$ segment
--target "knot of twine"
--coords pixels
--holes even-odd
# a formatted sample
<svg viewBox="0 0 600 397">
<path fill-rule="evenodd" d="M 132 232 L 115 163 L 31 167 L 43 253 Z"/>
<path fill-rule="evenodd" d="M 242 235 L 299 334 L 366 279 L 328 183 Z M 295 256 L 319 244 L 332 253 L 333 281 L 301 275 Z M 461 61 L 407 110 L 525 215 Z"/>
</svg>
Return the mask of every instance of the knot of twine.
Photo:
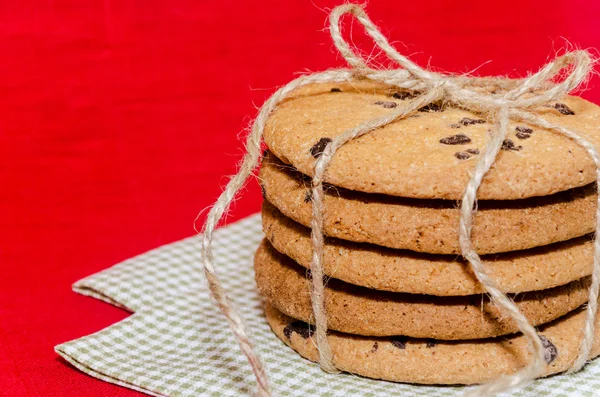
<svg viewBox="0 0 600 397">
<path fill-rule="evenodd" d="M 416 91 L 421 94 L 405 102 L 388 115 L 367 121 L 333 138 L 316 161 L 312 183 L 312 207 L 311 234 L 313 247 L 311 296 L 320 366 L 327 372 L 337 372 L 327 338 L 327 321 L 324 292 L 323 269 L 323 183 L 325 171 L 337 150 L 349 141 L 408 116 L 424 106 L 439 101 L 483 115 L 495 123 L 484 152 L 475 166 L 460 202 L 459 242 L 462 255 L 493 302 L 514 321 L 527 340 L 531 360 L 525 367 L 514 373 L 468 391 L 465 396 L 487 396 L 522 385 L 538 377 L 545 368 L 544 347 L 534 327 L 488 275 L 471 241 L 477 191 L 484 177 L 494 163 L 507 134 L 509 120 L 521 121 L 570 138 L 588 152 L 596 166 L 597 186 L 600 186 L 600 156 L 592 144 L 578 133 L 548 121 L 529 110 L 559 100 L 586 80 L 592 68 L 592 58 L 587 51 L 575 51 L 555 59 L 536 73 L 524 79 L 511 79 L 499 77 L 481 78 L 440 74 L 420 67 L 396 51 L 369 18 L 360 5 L 346 4 L 334 8 L 330 15 L 330 34 L 339 52 L 350 65 L 350 69 L 337 69 L 301 76 L 276 91 L 262 106 L 247 138 L 245 154 L 238 173 L 231 178 L 224 191 L 208 214 L 201 237 L 201 256 L 210 290 L 217 304 L 226 317 L 243 352 L 249 360 L 257 380 L 259 396 L 272 396 L 268 378 L 248 336 L 241 318 L 231 305 L 215 271 L 212 247 L 213 232 L 234 198 L 260 163 L 262 138 L 267 119 L 280 103 L 299 87 L 315 83 L 342 82 L 357 78 L 373 80 L 394 87 Z M 340 20 L 347 13 L 355 17 L 375 43 L 400 68 L 392 70 L 372 69 L 364 59 L 355 53 L 343 38 L 340 28 Z M 578 371 L 586 362 L 592 348 L 600 282 L 600 199 L 599 195 L 596 216 L 593 269 L 585 322 L 578 356 L 568 372 Z"/>
</svg>

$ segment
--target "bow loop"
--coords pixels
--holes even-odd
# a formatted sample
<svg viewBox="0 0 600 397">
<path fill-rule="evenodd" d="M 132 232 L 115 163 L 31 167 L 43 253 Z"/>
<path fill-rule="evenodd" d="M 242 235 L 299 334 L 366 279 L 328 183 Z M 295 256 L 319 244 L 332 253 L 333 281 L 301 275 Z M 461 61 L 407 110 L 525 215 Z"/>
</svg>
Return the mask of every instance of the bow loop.
<svg viewBox="0 0 600 397">
<path fill-rule="evenodd" d="M 517 107 L 527 108 L 535 106 L 539 106 L 552 101 L 556 101 L 562 99 L 586 80 L 590 73 L 593 61 L 590 55 L 587 51 L 579 50 L 564 55 L 547 64 L 536 73 L 524 79 L 520 85 L 506 94 L 505 99 L 519 103 Z M 555 79 L 563 77 L 562 81 L 556 83 Z M 532 94 L 528 98 L 527 94 Z"/>
<path fill-rule="evenodd" d="M 370 19 L 362 7 L 356 4 L 346 4 L 341 6 L 336 7 L 336 12 L 332 12 L 330 16 L 330 33 L 336 47 L 342 56 L 353 68 L 364 71 L 372 70 L 364 59 L 353 51 L 349 44 L 343 37 L 340 29 L 341 17 L 346 14 L 354 16 L 364 28 L 366 32 L 374 42 L 388 57 L 410 73 L 414 78 L 429 82 L 440 78 L 439 74 L 423 69 L 396 51 L 390 44 L 386 38 Z"/>
<path fill-rule="evenodd" d="M 549 102 L 559 100 L 583 83 L 589 75 L 593 61 L 589 53 L 582 50 L 570 52 L 545 65 L 540 71 L 524 79 L 509 79 L 501 77 L 483 78 L 468 76 L 455 76 L 438 73 L 422 68 L 398 52 L 370 19 L 362 7 L 356 4 L 347 4 L 336 7 L 336 11 L 330 14 L 330 33 L 337 50 L 353 69 L 356 77 L 374 80 L 393 86 L 424 91 L 441 89 L 445 92 L 448 101 L 475 111 L 490 111 L 502 106 L 525 109 L 542 105 Z M 363 27 L 366 33 L 383 52 L 401 68 L 394 70 L 381 70 L 370 67 L 367 61 L 353 50 L 348 42 L 343 38 L 341 30 L 341 17 L 347 14 L 353 15 Z M 563 73 L 564 77 L 561 82 L 554 82 Z"/>
</svg>

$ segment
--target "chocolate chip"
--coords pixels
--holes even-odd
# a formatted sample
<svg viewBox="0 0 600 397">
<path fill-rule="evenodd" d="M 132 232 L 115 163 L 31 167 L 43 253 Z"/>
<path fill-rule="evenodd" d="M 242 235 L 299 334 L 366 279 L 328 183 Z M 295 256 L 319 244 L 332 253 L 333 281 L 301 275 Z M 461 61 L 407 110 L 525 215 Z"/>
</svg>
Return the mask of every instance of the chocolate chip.
<svg viewBox="0 0 600 397">
<path fill-rule="evenodd" d="M 564 115 L 575 115 L 575 112 L 566 105 L 562 103 L 556 103 L 554 106 L 554 108 Z"/>
<path fill-rule="evenodd" d="M 443 144 L 450 145 L 456 145 L 470 143 L 471 139 L 467 136 L 463 134 L 458 134 L 444 138 L 442 138 L 439 142 Z"/>
<path fill-rule="evenodd" d="M 389 109 L 397 107 L 397 103 L 392 101 L 378 101 L 374 103 L 376 104 L 374 105 L 380 105 L 384 107 Z"/>
<path fill-rule="evenodd" d="M 259 184 L 261 191 L 262 197 L 266 199 L 266 189 L 263 184 Z"/>
<path fill-rule="evenodd" d="M 325 137 L 323 137 L 316 143 L 311 147 L 310 152 L 313 157 L 316 158 L 320 157 L 328 144 L 332 141 L 331 138 Z"/>
<path fill-rule="evenodd" d="M 371 353 L 375 353 L 378 349 L 378 342 L 374 342 L 373 346 L 371 350 Z"/>
<path fill-rule="evenodd" d="M 512 151 L 519 151 L 523 148 L 522 147 L 521 145 L 517 146 L 515 144 L 511 139 L 505 139 L 502 144 L 501 150 Z"/>
<path fill-rule="evenodd" d="M 464 126 L 478 124 L 482 124 L 486 122 L 485 120 L 481 119 L 475 119 L 467 118 L 465 117 L 459 121 L 459 125 L 460 124 Z"/>
<path fill-rule="evenodd" d="M 290 339 L 293 332 L 297 333 L 299 335 L 303 338 L 306 339 L 310 337 L 314 334 L 314 330 L 310 328 L 308 324 L 304 322 L 300 321 L 294 321 L 285 327 L 283 332 L 286 337 Z"/>
<path fill-rule="evenodd" d="M 517 132 L 516 135 L 517 138 L 520 139 L 527 139 L 531 137 L 531 134 L 524 133 L 520 132 Z"/>
<path fill-rule="evenodd" d="M 558 356 L 558 351 L 556 346 L 546 337 L 542 335 L 539 335 L 539 337 L 545 350 L 544 354 L 544 358 L 547 363 L 549 364 L 553 362 Z"/>
<path fill-rule="evenodd" d="M 462 128 L 461 127 L 461 125 L 459 124 L 451 124 L 450 127 L 454 129 Z"/>
<path fill-rule="evenodd" d="M 457 152 L 454 154 L 456 158 L 458 158 L 460 160 L 465 160 L 470 158 L 472 154 L 473 155 L 477 155 L 480 153 L 479 149 L 473 148 L 469 148 L 471 149 L 466 149 L 466 151 L 462 152 Z"/>
<path fill-rule="evenodd" d="M 457 152 L 453 155 L 460 160 L 465 160 L 470 158 L 472 156 L 468 153 L 464 152 Z"/>
<path fill-rule="evenodd" d="M 418 110 L 418 111 L 423 112 L 439 112 L 443 111 L 442 105 L 438 103 L 432 103 L 430 104 L 425 106 L 419 109 Z"/>
<path fill-rule="evenodd" d="M 426 348 L 431 348 L 435 347 L 437 343 L 436 340 L 432 339 L 427 339 L 426 346 Z"/>
<path fill-rule="evenodd" d="M 413 94 L 409 92 L 404 91 L 402 92 L 395 92 L 392 96 L 392 97 L 397 99 L 404 100 L 414 98 L 414 96 Z"/>
<path fill-rule="evenodd" d="M 406 347 L 406 343 L 408 339 L 407 337 L 403 336 L 397 336 L 393 338 L 392 337 L 391 342 L 393 346 L 399 349 L 405 349 Z"/>
<path fill-rule="evenodd" d="M 518 132 L 520 132 L 524 133 L 529 134 L 533 133 L 533 129 L 527 127 L 519 126 L 518 126 L 514 129 Z"/>
<path fill-rule="evenodd" d="M 308 203 L 312 201 L 312 190 L 308 190 L 305 195 L 304 200 L 305 203 Z"/>
<path fill-rule="evenodd" d="M 520 139 L 526 139 L 530 138 L 530 137 L 533 132 L 533 130 L 532 129 L 527 127 L 518 126 L 514 129 L 518 132 L 516 132 L 516 137 Z"/>
<path fill-rule="evenodd" d="M 341 92 L 341 89 L 336 87 L 335 87 L 331 89 L 330 92 L 335 93 Z"/>
</svg>

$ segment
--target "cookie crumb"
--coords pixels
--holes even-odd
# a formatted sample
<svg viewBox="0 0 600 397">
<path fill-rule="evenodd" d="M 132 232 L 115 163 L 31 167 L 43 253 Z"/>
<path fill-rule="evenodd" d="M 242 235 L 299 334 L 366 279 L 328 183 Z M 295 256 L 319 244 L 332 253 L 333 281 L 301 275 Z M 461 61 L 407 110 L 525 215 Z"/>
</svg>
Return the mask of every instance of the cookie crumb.
<svg viewBox="0 0 600 397">
<path fill-rule="evenodd" d="M 566 105 L 562 103 L 556 103 L 554 106 L 555 109 L 559 111 L 559 113 L 563 114 L 564 115 L 575 115 L 575 112 Z"/>
<path fill-rule="evenodd" d="M 403 336 L 397 336 L 393 338 L 390 341 L 393 346 L 399 349 L 405 349 L 406 347 L 406 343 L 408 339 L 407 337 Z"/>
<path fill-rule="evenodd" d="M 469 153 L 465 152 L 457 152 L 453 155 L 460 160 L 465 160 L 470 158 L 472 156 Z"/>
<path fill-rule="evenodd" d="M 326 147 L 331 141 L 332 143 L 332 139 L 327 137 L 323 137 L 316 143 L 312 146 L 310 150 L 310 154 L 315 158 L 319 158 L 322 154 Z"/>
<path fill-rule="evenodd" d="M 384 107 L 385 108 L 389 109 L 397 107 L 397 103 L 392 101 L 378 101 L 373 104 L 378 105 L 380 105 Z"/>
<path fill-rule="evenodd" d="M 402 92 L 396 92 L 393 94 L 392 95 L 393 98 L 403 100 L 415 98 L 413 94 L 409 92 L 404 91 Z"/>
<path fill-rule="evenodd" d="M 373 346 L 371 350 L 371 353 L 375 353 L 378 349 L 378 342 L 374 342 Z"/>
<path fill-rule="evenodd" d="M 338 93 L 342 91 L 340 90 L 342 89 L 335 87 L 331 89 L 330 92 L 334 93 Z"/>
<path fill-rule="evenodd" d="M 306 339 L 310 337 L 314 334 L 314 330 L 310 328 L 310 327 L 307 323 L 300 321 L 294 321 L 286 326 L 283 331 L 285 336 L 290 339 L 293 332 L 297 333 L 299 335 L 303 338 Z"/>
<path fill-rule="evenodd" d="M 459 121 L 459 125 L 460 124 L 464 126 L 479 124 L 482 124 L 486 122 L 484 119 L 474 119 L 465 117 Z"/>
<path fill-rule="evenodd" d="M 439 142 L 443 144 L 450 145 L 456 145 L 470 143 L 471 139 L 467 136 L 463 134 L 458 134 L 443 138 L 439 141 Z"/>
<path fill-rule="evenodd" d="M 545 361 L 549 364 L 553 362 L 558 356 L 558 351 L 556 346 L 546 337 L 542 335 L 539 335 L 539 337 L 545 350 L 544 357 Z"/>
<path fill-rule="evenodd" d="M 501 150 L 512 151 L 519 151 L 523 148 L 522 147 L 521 145 L 517 146 L 515 144 L 511 139 L 505 139 L 502 144 Z"/>
</svg>

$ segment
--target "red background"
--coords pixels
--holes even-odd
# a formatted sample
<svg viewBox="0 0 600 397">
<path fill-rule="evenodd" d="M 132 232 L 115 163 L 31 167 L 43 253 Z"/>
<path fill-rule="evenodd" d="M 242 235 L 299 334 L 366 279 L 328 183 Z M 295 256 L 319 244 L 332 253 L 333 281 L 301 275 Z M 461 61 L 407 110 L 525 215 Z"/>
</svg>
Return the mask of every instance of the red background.
<svg viewBox="0 0 600 397">
<path fill-rule="evenodd" d="M 291 2 L 281 1 L 88 1 L 38 0 L 0 3 L 0 315 L 0 396 L 133 396 L 137 393 L 96 380 L 71 368 L 53 352 L 53 345 L 89 334 L 126 317 L 127 313 L 98 301 L 77 295 L 69 289 L 74 281 L 144 251 L 193 234 L 192 222 L 198 211 L 213 203 L 228 175 L 234 172 L 243 150 L 238 137 L 267 96 L 299 72 L 343 65 L 324 30 L 327 9 L 337 2 L 320 0 Z M 426 1 L 408 2 L 372 0 L 367 9 L 373 19 L 403 53 L 411 55 L 418 63 L 449 71 L 466 72 L 490 60 L 477 73 L 521 75 L 542 65 L 568 42 L 583 48 L 600 46 L 600 6 L 597 2 L 560 0 L 488 2 Z M 229 222 L 259 210 L 260 194 L 253 183 L 234 207 Z M 600 103 L 600 79 L 594 78 L 583 96 Z M 359 45 L 369 53 L 372 47 L 354 30 Z"/>
</svg>

